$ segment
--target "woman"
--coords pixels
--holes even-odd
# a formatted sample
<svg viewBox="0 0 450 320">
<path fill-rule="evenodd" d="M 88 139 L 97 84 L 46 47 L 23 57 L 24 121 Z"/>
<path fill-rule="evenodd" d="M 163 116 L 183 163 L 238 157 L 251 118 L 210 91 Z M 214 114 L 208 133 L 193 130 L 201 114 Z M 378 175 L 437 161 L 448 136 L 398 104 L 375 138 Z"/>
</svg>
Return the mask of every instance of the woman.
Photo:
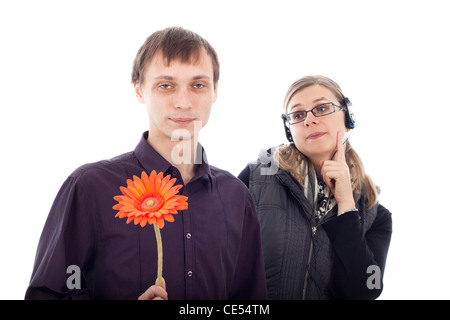
<svg viewBox="0 0 450 320">
<path fill-rule="evenodd" d="M 280 146 L 260 155 L 257 162 L 249 164 L 238 176 L 249 188 L 254 199 L 260 221 L 268 294 L 269 299 L 375 299 L 381 294 L 384 269 L 392 231 L 391 213 L 377 202 L 377 188 L 365 172 L 360 158 L 345 138 L 345 134 L 354 128 L 355 123 L 349 110 L 350 101 L 345 97 L 337 83 L 323 76 L 306 76 L 292 84 L 285 98 L 283 119 L 289 144 Z"/>
</svg>

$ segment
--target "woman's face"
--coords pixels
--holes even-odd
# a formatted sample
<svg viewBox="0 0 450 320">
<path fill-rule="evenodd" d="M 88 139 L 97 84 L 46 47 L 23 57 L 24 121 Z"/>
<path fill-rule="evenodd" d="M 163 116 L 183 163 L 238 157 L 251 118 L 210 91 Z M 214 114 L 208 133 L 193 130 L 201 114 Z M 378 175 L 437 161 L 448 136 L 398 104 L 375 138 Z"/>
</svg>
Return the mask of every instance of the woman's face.
<svg viewBox="0 0 450 320">
<path fill-rule="evenodd" d="M 340 112 L 336 106 L 336 112 L 324 116 L 318 117 L 314 116 L 312 112 L 308 112 L 306 119 L 302 122 L 290 125 L 290 130 L 294 140 L 295 146 L 312 161 L 326 159 L 330 159 L 336 149 L 337 135 L 339 131 L 343 133 L 350 131 L 345 126 L 345 112 Z M 314 85 L 305 88 L 293 95 L 287 107 L 287 114 L 297 111 L 305 111 L 310 110 L 317 106 L 328 102 L 332 102 L 339 106 L 338 100 L 332 92 L 332 91 L 325 87 L 320 85 Z"/>
</svg>

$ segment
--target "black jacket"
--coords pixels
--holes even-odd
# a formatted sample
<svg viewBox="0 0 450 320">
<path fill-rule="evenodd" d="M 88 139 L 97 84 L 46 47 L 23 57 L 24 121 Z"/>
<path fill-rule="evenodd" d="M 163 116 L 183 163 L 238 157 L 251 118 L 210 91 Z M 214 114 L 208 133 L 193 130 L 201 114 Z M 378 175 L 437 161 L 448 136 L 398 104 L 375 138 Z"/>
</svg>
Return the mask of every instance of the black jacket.
<svg viewBox="0 0 450 320">
<path fill-rule="evenodd" d="M 261 163 L 260 158 L 257 163 L 249 164 L 238 176 L 249 188 L 255 203 L 260 223 L 267 286 L 269 299 L 375 299 L 381 294 L 383 286 L 382 280 L 392 231 L 391 213 L 378 203 L 367 212 L 364 205 L 365 199 L 363 195 L 357 205 L 359 212 L 350 212 L 337 216 L 336 207 L 317 223 L 315 219 L 312 206 L 306 198 L 300 185 L 289 173 L 279 168 L 273 172 L 267 171 L 267 166 Z M 269 163 L 266 158 L 263 163 Z M 261 174 L 261 169 L 266 171 Z"/>
</svg>

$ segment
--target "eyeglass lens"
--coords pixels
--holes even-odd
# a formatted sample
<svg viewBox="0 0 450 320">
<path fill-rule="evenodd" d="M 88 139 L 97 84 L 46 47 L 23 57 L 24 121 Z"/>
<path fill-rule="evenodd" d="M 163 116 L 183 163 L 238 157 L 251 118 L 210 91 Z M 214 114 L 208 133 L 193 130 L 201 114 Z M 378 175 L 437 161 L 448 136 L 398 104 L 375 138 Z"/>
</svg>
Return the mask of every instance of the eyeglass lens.
<svg viewBox="0 0 450 320">
<path fill-rule="evenodd" d="M 335 110 L 334 104 L 330 102 L 331 103 L 327 103 L 319 105 L 308 111 L 299 111 L 288 114 L 288 119 L 291 124 L 293 124 L 304 121 L 306 119 L 307 115 L 308 112 L 312 112 L 314 116 L 318 117 L 327 115 L 333 113 Z"/>
</svg>

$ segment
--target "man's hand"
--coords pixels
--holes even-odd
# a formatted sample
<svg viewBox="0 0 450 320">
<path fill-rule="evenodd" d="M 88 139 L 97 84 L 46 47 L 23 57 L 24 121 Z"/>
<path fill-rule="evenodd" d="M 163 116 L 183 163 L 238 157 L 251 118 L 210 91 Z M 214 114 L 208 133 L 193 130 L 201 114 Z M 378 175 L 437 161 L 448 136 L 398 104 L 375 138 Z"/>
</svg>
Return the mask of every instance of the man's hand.
<svg viewBox="0 0 450 320">
<path fill-rule="evenodd" d="M 139 300 L 168 300 L 168 295 L 166 291 L 166 284 L 164 278 L 162 278 L 161 285 L 162 286 L 157 286 L 155 280 L 155 285 L 153 285 L 146 290 L 138 299 Z"/>
</svg>

